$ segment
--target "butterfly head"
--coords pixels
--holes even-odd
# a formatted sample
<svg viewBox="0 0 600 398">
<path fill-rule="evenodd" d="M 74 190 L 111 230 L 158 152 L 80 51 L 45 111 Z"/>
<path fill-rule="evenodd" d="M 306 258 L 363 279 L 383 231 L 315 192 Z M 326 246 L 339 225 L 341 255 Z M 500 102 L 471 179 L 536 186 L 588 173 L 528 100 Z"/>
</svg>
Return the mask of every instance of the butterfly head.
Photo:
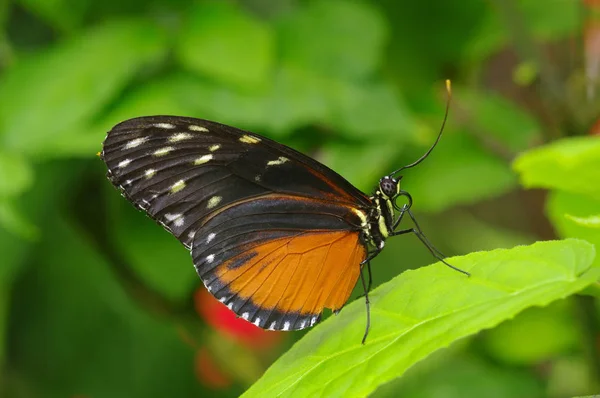
<svg viewBox="0 0 600 398">
<path fill-rule="evenodd" d="M 394 199 L 400 192 L 400 184 L 401 176 L 397 179 L 391 176 L 385 176 L 380 179 L 379 184 L 379 191 L 383 194 L 385 198 Z"/>
</svg>

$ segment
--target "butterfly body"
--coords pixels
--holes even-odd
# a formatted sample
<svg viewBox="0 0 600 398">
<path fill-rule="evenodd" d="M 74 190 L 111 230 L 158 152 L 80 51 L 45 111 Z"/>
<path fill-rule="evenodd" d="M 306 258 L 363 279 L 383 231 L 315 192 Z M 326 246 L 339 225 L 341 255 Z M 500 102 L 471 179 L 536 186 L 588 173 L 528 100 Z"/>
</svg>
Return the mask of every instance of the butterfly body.
<svg viewBox="0 0 600 398">
<path fill-rule="evenodd" d="M 408 207 L 398 209 L 394 200 L 401 195 L 411 197 L 399 188 L 399 180 L 390 175 L 383 177 L 373 195 L 367 196 L 334 171 L 293 149 L 253 133 L 206 120 L 172 116 L 152 116 L 128 120 L 117 125 L 107 135 L 100 155 L 108 167 L 107 176 L 126 198 L 174 235 L 191 253 L 196 271 L 210 293 L 241 317 L 262 328 L 274 330 L 297 330 L 312 326 L 319 321 L 324 307 L 338 312 L 347 301 L 359 277 L 368 294 L 362 271 L 369 261 L 382 251 L 387 237 L 416 230 L 396 230 Z"/>
</svg>

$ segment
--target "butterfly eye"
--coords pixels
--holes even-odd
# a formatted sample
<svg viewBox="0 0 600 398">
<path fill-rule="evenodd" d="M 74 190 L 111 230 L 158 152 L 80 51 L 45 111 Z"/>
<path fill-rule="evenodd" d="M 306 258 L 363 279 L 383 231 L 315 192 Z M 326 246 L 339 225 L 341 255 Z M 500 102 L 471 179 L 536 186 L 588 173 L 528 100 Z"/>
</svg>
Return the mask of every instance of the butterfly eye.
<svg viewBox="0 0 600 398">
<path fill-rule="evenodd" d="M 393 197 L 397 195 L 398 193 L 398 181 L 388 176 L 384 176 L 380 181 L 379 186 L 380 184 L 380 189 L 383 194 L 388 197 Z"/>
</svg>

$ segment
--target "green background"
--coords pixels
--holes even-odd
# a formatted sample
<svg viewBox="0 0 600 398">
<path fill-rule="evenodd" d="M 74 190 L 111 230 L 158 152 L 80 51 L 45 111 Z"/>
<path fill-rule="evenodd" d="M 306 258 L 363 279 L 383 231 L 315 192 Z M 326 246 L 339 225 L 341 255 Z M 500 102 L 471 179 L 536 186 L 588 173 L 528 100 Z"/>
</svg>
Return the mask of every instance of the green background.
<svg viewBox="0 0 600 398">
<path fill-rule="evenodd" d="M 328 165 L 369 194 L 381 176 L 418 158 L 433 142 L 441 124 L 446 97 L 444 79 L 453 79 L 453 97 L 449 119 L 440 144 L 423 165 L 405 172 L 401 186 L 414 197 L 414 211 L 429 240 L 449 256 L 571 236 L 600 244 L 600 145 L 591 132 L 600 108 L 593 64 L 600 50 L 585 45 L 597 28 L 596 11 L 577 0 L 352 1 L 248 0 L 244 1 L 124 0 L 0 0 L 0 397 L 137 397 L 238 396 L 305 332 L 285 333 L 276 345 L 254 350 L 211 328 L 194 309 L 193 295 L 201 286 L 185 248 L 124 200 L 105 178 L 105 166 L 96 156 L 107 131 L 116 123 L 134 116 L 165 114 L 200 117 L 257 132 L 292 146 Z M 432 355 L 372 394 L 381 397 L 559 397 L 600 393 L 600 326 L 596 283 L 584 294 L 525 310 L 511 320 L 462 340 Z M 373 264 L 374 286 L 435 260 L 413 235 L 392 239 Z M 229 381 L 219 389 L 196 371 L 195 355 L 204 349 Z M 429 290 L 428 281 L 421 281 L 417 289 Z"/>
</svg>

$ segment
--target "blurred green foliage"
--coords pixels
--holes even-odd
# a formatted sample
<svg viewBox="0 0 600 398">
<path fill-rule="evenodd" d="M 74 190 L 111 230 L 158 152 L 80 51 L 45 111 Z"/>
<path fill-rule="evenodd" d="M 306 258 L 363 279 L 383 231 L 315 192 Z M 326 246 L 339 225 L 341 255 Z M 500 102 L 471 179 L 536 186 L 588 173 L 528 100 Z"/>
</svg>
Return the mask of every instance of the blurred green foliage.
<svg viewBox="0 0 600 398">
<path fill-rule="evenodd" d="M 456 255 L 556 238 L 578 238 L 600 245 L 599 140 L 588 134 L 598 115 L 597 83 L 584 81 L 584 58 L 594 60 L 594 53 L 579 54 L 594 17 L 583 1 L 498 0 L 449 2 L 324 0 L 168 1 L 0 0 L 0 397 L 91 397 L 238 396 L 303 333 L 288 333 L 280 345 L 259 351 L 243 347 L 207 326 L 193 308 L 193 294 L 200 286 L 187 252 L 177 242 L 124 201 L 105 179 L 103 163 L 95 156 L 108 129 L 129 117 L 156 114 L 176 114 L 210 119 L 265 134 L 321 160 L 369 193 L 381 175 L 418 158 L 435 138 L 444 112 L 444 78 L 453 79 L 454 94 L 450 117 L 440 144 L 426 162 L 406 173 L 402 187 L 412 193 L 421 227 L 443 252 Z M 559 397 L 600 392 L 598 283 L 585 290 L 586 296 L 573 296 L 546 306 L 503 314 L 515 318 L 484 332 L 482 323 L 429 349 L 428 353 L 466 335 L 480 332 L 420 361 L 400 378 L 379 388 L 374 396 Z M 408 269 L 434 261 L 414 236 L 392 240 L 373 265 L 375 287 Z M 307 336 L 305 346 L 319 337 L 326 344 L 356 342 L 355 332 L 338 339 L 324 331 L 361 316 L 361 300 Z M 231 381 L 219 390 L 200 376 L 195 354 L 205 348 Z M 512 269 L 509 262 L 497 265 L 500 271 L 535 284 L 537 267 Z M 410 288 L 432 300 L 439 300 L 435 277 Z M 403 373 L 396 370 L 375 383 L 365 369 L 363 392 Z M 461 275 L 452 275 L 457 285 L 443 298 L 451 303 L 461 296 Z M 551 301 L 525 300 L 519 310 Z M 402 363 L 408 368 L 427 353 Z M 559 255 L 547 261 L 566 265 Z M 379 318 L 379 331 L 391 327 Z M 478 257 L 485 268 L 489 254 Z M 395 350 L 382 353 L 395 358 Z"/>
</svg>

